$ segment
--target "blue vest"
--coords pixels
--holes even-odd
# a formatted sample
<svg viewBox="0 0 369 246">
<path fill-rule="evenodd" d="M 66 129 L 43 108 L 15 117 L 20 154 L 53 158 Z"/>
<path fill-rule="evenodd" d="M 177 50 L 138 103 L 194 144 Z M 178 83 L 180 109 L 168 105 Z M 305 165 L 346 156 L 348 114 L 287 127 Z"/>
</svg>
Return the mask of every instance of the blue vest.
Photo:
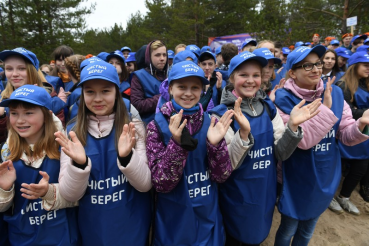
<svg viewBox="0 0 369 246">
<path fill-rule="evenodd" d="M 264 102 L 264 106 L 263 113 L 258 116 L 252 116 L 244 112 L 243 113 L 249 121 L 255 141 L 255 145 L 249 151 L 243 162 L 239 168 L 233 171 L 231 175 L 224 183 L 220 184 L 220 204 L 225 226 L 228 233 L 234 238 L 244 243 L 251 244 L 260 244 L 268 236 L 271 226 L 277 193 L 276 166 L 276 159 L 274 155 L 274 145 L 273 126 L 271 120 L 276 114 L 276 108 L 268 97 Z M 221 116 L 227 111 L 227 107 L 223 103 L 211 111 L 220 116 Z M 235 120 L 232 127 L 235 132 L 240 128 L 237 122 Z"/>
<path fill-rule="evenodd" d="M 51 109 L 52 111 L 55 115 L 59 113 L 59 112 L 65 108 L 66 104 L 64 101 L 59 98 L 60 97 L 54 96 L 56 97 L 52 97 L 52 105 Z"/>
<path fill-rule="evenodd" d="M 213 91 L 212 98 L 214 106 L 214 107 L 218 105 L 219 105 L 218 95 L 218 91 L 216 85 L 216 83 L 213 87 Z M 222 82 L 221 89 L 221 93 L 226 85 L 226 81 L 224 79 Z"/>
<path fill-rule="evenodd" d="M 342 116 L 344 102 L 342 90 L 339 87 L 332 85 L 332 99 L 333 101 L 331 109 L 335 115 L 339 120 L 321 141 L 315 146 L 307 150 L 297 148 L 289 158 L 283 162 L 283 186 L 278 206 L 280 213 L 292 218 L 300 220 L 308 220 L 319 217 L 328 207 L 338 187 L 341 177 L 341 161 L 336 136 Z M 302 100 L 285 89 L 281 89 L 276 91 L 276 98 L 275 102 L 276 106 L 286 114 L 290 114 L 294 106 Z"/>
<path fill-rule="evenodd" d="M 79 214 L 78 218 L 80 231 L 83 245 L 134 245 L 141 246 L 147 244 L 151 219 L 151 213 L 150 192 L 138 192 L 129 182 L 125 176 L 119 169 L 117 165 L 117 151 L 115 147 L 115 128 L 113 128 L 109 135 L 105 137 L 97 139 L 87 133 L 87 143 L 85 147 L 86 155 L 91 159 L 91 171 L 88 186 L 84 195 L 79 201 Z M 73 126 L 73 123 L 67 127 L 68 133 Z"/>
<path fill-rule="evenodd" d="M 6 246 L 10 245 L 8 239 L 8 227 L 7 223 L 3 220 L 4 213 L 0 213 L 0 245 L 5 246 Z"/>
<path fill-rule="evenodd" d="M 79 107 L 79 98 L 71 107 L 69 110 L 69 119 L 72 119 L 77 116 Z M 130 113 L 131 106 L 130 102 L 131 101 L 125 98 L 122 98 L 127 109 L 128 113 Z"/>
<path fill-rule="evenodd" d="M 342 71 L 338 72 L 335 76 L 336 76 L 334 83 L 334 84 L 338 84 L 337 83 L 342 77 L 345 73 L 344 71 Z M 322 79 L 324 83 L 324 87 L 328 81 L 328 77 L 325 77 L 323 78 Z M 330 75 L 329 78 L 331 78 L 332 80 L 333 76 L 334 75 Z"/>
<path fill-rule="evenodd" d="M 278 74 L 276 71 L 275 74 L 276 76 L 274 80 L 271 80 L 271 84 L 272 84 L 271 90 L 273 90 L 275 86 L 279 84 L 280 80 L 283 78 L 281 74 Z M 283 69 L 281 72 L 282 74 Z"/>
<path fill-rule="evenodd" d="M 59 93 L 60 89 L 61 86 L 64 90 L 64 84 L 61 79 L 60 77 L 55 76 L 45 75 L 45 78 L 49 84 L 51 84 L 54 88 L 57 94 Z"/>
<path fill-rule="evenodd" d="M 119 88 L 120 92 L 122 93 L 126 90 L 130 88 L 130 83 L 126 81 L 124 81 L 120 83 Z"/>
<path fill-rule="evenodd" d="M 78 87 L 68 96 L 67 101 L 67 105 L 66 105 L 68 108 L 72 106 L 80 97 L 82 92 L 82 87 Z"/>
<path fill-rule="evenodd" d="M 64 83 L 64 88 L 67 93 L 74 85 L 73 81 L 69 81 L 69 82 Z"/>
<path fill-rule="evenodd" d="M 224 245 L 225 239 L 223 224 L 218 202 L 218 192 L 216 183 L 210 180 L 208 166 L 208 158 L 206 148 L 207 131 L 210 124 L 210 119 L 208 114 L 204 112 L 202 128 L 192 136 L 198 140 L 198 147 L 193 151 L 189 152 L 181 179 L 176 187 L 168 193 L 157 193 L 156 211 L 154 235 L 154 245 L 158 246 L 165 245 Z M 156 126 L 161 133 L 164 142 L 166 145 L 172 135 L 169 130 L 167 118 L 166 119 L 161 112 L 155 115 L 155 122 Z"/>
<path fill-rule="evenodd" d="M 339 144 L 341 155 L 342 158 L 351 159 L 358 159 L 362 160 L 369 159 L 369 141 L 367 140 L 355 146 L 347 146 L 339 142 Z M 369 94 L 368 92 L 363 90 L 362 88 L 358 87 L 358 88 L 354 95 L 355 102 L 358 109 L 364 109 L 369 108 Z"/>
<path fill-rule="evenodd" d="M 161 83 L 160 81 L 150 74 L 144 69 L 141 69 L 134 72 L 135 76 L 136 75 L 140 82 L 143 88 L 145 98 L 151 98 L 156 95 L 160 94 L 159 90 Z M 155 111 L 153 112 L 144 114 L 140 114 L 142 121 L 143 121 L 147 124 L 153 120 L 155 115 Z"/>
<path fill-rule="evenodd" d="M 49 211 L 44 210 L 41 205 L 42 199 L 30 200 L 22 197 L 20 191 L 22 183 L 38 183 L 42 178 L 38 171 L 43 171 L 47 172 L 50 178 L 49 183 L 58 183 L 60 167 L 60 161 L 45 157 L 42 164 L 38 169 L 28 166 L 21 160 L 13 162 L 15 168 L 17 173 L 17 178 L 14 184 L 15 193 L 12 211 L 7 212 L 3 219 L 8 222 L 9 232 L 9 240 L 12 245 L 79 245 L 78 239 L 77 216 L 77 208 L 72 208 Z"/>
</svg>

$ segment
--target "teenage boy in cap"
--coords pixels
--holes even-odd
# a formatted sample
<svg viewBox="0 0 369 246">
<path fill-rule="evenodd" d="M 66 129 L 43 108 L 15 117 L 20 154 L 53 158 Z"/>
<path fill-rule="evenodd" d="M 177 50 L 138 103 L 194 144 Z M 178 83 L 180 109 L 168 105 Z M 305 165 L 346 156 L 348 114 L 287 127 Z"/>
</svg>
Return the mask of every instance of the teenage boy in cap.
<svg viewBox="0 0 369 246">
<path fill-rule="evenodd" d="M 367 35 L 358 35 L 354 36 L 351 40 L 351 42 L 350 42 L 352 47 L 351 50 L 352 53 L 355 53 L 357 48 L 364 44 L 364 42 L 367 38 Z"/>
<path fill-rule="evenodd" d="M 320 35 L 316 33 L 316 34 L 313 35 L 312 39 L 313 43 L 311 47 L 314 47 L 320 44 L 319 41 L 320 43 Z"/>
<path fill-rule="evenodd" d="M 127 59 L 127 56 L 128 58 L 130 51 L 131 53 L 131 48 L 130 48 L 126 46 L 125 46 L 121 48 L 121 52 L 123 53 L 125 59 Z"/>
<path fill-rule="evenodd" d="M 352 48 L 350 43 L 353 36 L 351 33 L 347 33 L 343 35 L 342 36 L 342 43 L 343 43 L 341 47 L 343 47 L 349 50 L 351 50 L 351 48 Z"/>
<path fill-rule="evenodd" d="M 247 40 L 249 41 L 245 41 L 242 45 L 241 50 L 242 52 L 246 51 L 250 51 L 251 46 L 252 47 L 256 47 L 257 45 L 257 41 L 255 40 Z"/>
</svg>

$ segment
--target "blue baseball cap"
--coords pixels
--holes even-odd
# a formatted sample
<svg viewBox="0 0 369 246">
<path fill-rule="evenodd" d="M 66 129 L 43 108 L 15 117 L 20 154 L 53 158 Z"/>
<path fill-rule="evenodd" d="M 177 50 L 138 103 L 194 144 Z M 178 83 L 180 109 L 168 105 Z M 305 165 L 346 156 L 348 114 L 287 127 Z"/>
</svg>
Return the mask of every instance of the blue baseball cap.
<svg viewBox="0 0 369 246">
<path fill-rule="evenodd" d="M 305 41 L 304 46 L 310 46 L 312 44 L 310 42 L 306 42 Z"/>
<path fill-rule="evenodd" d="M 192 45 L 187 45 L 185 49 L 190 51 L 194 53 L 198 58 L 200 54 L 200 48 L 196 45 L 190 44 Z"/>
<path fill-rule="evenodd" d="M 8 107 L 10 102 L 15 101 L 21 101 L 40 106 L 44 107 L 50 110 L 51 110 L 52 106 L 52 99 L 48 92 L 42 87 L 27 84 L 22 86 L 17 89 L 11 94 L 10 98 L 3 101 L 0 104 L 1 107 Z"/>
<path fill-rule="evenodd" d="M 296 50 L 297 47 L 304 46 L 304 43 L 301 41 L 297 41 L 299 42 L 296 42 L 294 46 Z"/>
<path fill-rule="evenodd" d="M 287 47 L 282 47 L 282 53 L 287 55 L 291 53 L 291 50 Z"/>
<path fill-rule="evenodd" d="M 102 52 L 98 54 L 97 57 L 105 61 L 107 56 L 110 54 L 106 52 Z"/>
<path fill-rule="evenodd" d="M 215 49 L 215 54 L 218 55 L 221 53 L 221 46 L 219 46 L 219 47 Z"/>
<path fill-rule="evenodd" d="M 356 49 L 356 52 L 368 52 L 369 50 L 369 45 L 363 45 L 359 47 Z"/>
<path fill-rule="evenodd" d="M 204 56 L 208 56 L 211 57 L 212 60 L 213 58 L 216 63 L 216 58 L 214 54 L 210 51 L 206 51 L 202 53 L 201 53 L 198 59 L 200 62 Z"/>
<path fill-rule="evenodd" d="M 119 89 L 120 82 L 116 68 L 112 65 L 104 61 L 97 61 L 87 65 L 81 72 L 81 82 L 77 85 L 80 86 L 85 82 L 90 80 L 99 79 L 100 79 L 114 83 Z"/>
<path fill-rule="evenodd" d="M 168 55 L 168 59 L 174 59 L 174 51 L 173 50 L 169 50 L 167 51 Z"/>
<path fill-rule="evenodd" d="M 246 46 L 249 44 L 252 44 L 253 46 L 257 46 L 257 41 L 252 39 L 246 41 L 242 44 L 241 49 L 241 50 Z"/>
<path fill-rule="evenodd" d="M 97 57 L 91 57 L 91 58 L 83 60 L 80 65 L 80 70 L 84 70 L 82 69 L 88 65 L 88 64 L 93 63 L 99 61 L 103 61 L 103 60 Z"/>
<path fill-rule="evenodd" d="M 240 65 L 246 61 L 250 60 L 254 60 L 260 63 L 262 67 L 265 67 L 268 63 L 267 59 L 262 56 L 258 56 L 250 52 L 246 51 L 245 51 L 241 53 L 232 58 L 229 65 L 228 72 L 228 76 L 230 77 L 234 70 Z"/>
<path fill-rule="evenodd" d="M 330 44 L 331 45 L 338 45 L 341 43 L 337 40 L 335 39 L 331 41 Z"/>
<path fill-rule="evenodd" d="M 364 44 L 369 44 L 369 38 L 367 38 L 364 42 Z"/>
<path fill-rule="evenodd" d="M 273 60 L 275 64 L 281 64 L 281 59 L 277 58 L 272 54 L 268 48 L 258 48 L 260 49 L 255 49 L 252 53 L 256 55 L 256 56 L 260 56 L 263 57 L 269 61 L 269 60 Z"/>
<path fill-rule="evenodd" d="M 106 58 L 106 60 L 104 61 L 109 62 L 110 59 L 114 57 L 124 62 L 122 63 L 125 63 L 125 58 L 122 52 L 118 50 L 114 51 L 110 53 L 109 54 Z"/>
<path fill-rule="evenodd" d="M 367 38 L 368 38 L 367 35 L 357 35 L 355 36 L 351 39 L 350 44 L 352 45 L 355 40 L 360 38 L 365 40 L 364 41 L 364 43 Z"/>
<path fill-rule="evenodd" d="M 173 63 L 174 64 L 185 61 L 187 58 L 191 58 L 196 65 L 198 62 L 198 60 L 195 54 L 192 52 L 188 50 L 183 50 L 185 51 L 182 51 L 176 54 L 174 58 Z"/>
<path fill-rule="evenodd" d="M 123 52 L 125 50 L 129 50 L 127 51 L 131 52 L 131 48 L 127 47 L 129 46 L 125 46 L 123 47 L 122 47 L 120 51 Z"/>
<path fill-rule="evenodd" d="M 211 53 L 211 49 L 210 46 L 203 46 L 200 51 L 200 54 L 206 51 L 210 51 Z"/>
<path fill-rule="evenodd" d="M 357 63 L 369 63 L 369 54 L 366 52 L 356 52 L 349 58 L 347 62 L 348 66 L 349 67 Z"/>
<path fill-rule="evenodd" d="M 340 47 L 334 50 L 337 54 L 337 56 L 340 56 L 346 58 L 350 58 L 350 57 L 352 54 L 352 52 L 344 47 Z"/>
<path fill-rule="evenodd" d="M 135 56 L 136 52 L 130 52 L 129 55 L 126 60 L 126 63 L 131 62 L 135 62 L 136 60 Z"/>
<path fill-rule="evenodd" d="M 174 80 L 175 80 L 187 77 L 198 77 L 204 85 L 210 84 L 209 83 L 209 81 L 205 78 L 205 74 L 203 70 L 197 65 L 190 61 L 183 61 L 178 63 L 174 64 L 169 74 L 168 80 L 168 84 L 169 84 Z"/>
<path fill-rule="evenodd" d="M 32 52 L 22 47 L 21 47 L 10 50 L 5 50 L 1 52 L 0 53 L 0 60 L 5 61 L 9 56 L 16 55 L 21 56 L 31 63 L 36 69 L 37 71 L 39 68 L 39 62 L 36 55 Z"/>
<path fill-rule="evenodd" d="M 298 63 L 305 59 L 311 52 L 313 52 L 317 54 L 320 59 L 324 54 L 326 52 L 326 48 L 325 47 L 321 45 L 317 45 L 316 47 L 310 48 L 306 46 L 301 46 L 294 50 L 288 55 L 286 64 L 285 66 L 287 71 L 289 71 L 292 67 L 293 65 Z"/>
</svg>

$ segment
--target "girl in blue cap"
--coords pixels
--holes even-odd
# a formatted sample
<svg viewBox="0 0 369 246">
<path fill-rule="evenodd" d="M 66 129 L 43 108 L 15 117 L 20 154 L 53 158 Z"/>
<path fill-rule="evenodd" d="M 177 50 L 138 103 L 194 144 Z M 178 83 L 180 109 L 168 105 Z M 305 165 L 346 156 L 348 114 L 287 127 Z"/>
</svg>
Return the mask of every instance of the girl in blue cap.
<svg viewBox="0 0 369 246">
<path fill-rule="evenodd" d="M 60 195 L 70 202 L 79 201 L 79 214 L 78 221 L 83 245 L 115 245 L 121 243 L 128 245 L 147 245 L 151 218 L 151 212 L 150 195 L 147 191 L 151 190 L 151 175 L 148 167 L 145 146 L 145 128 L 143 123 L 130 115 L 126 108 L 119 90 L 120 81 L 114 66 L 102 61 L 96 61 L 85 66 L 81 73 L 81 80 L 82 92 L 77 116 L 67 127 L 70 140 L 61 131 L 55 134 L 57 142 L 62 146 L 60 182 Z M 58 208 L 58 201 L 54 201 L 53 210 Z M 59 206 L 64 205 L 59 202 Z"/>
<path fill-rule="evenodd" d="M 260 89 L 262 81 L 262 68 L 268 64 L 267 58 L 246 51 L 232 58 L 229 69 L 230 84 L 226 86 L 222 94 L 221 105 L 210 111 L 220 117 L 230 108 L 235 108 L 236 114 L 246 117 L 251 127 L 252 134 L 255 139 L 254 145 L 247 155 L 245 153 L 235 165 L 235 169 L 229 179 L 220 185 L 220 205 L 227 234 L 226 245 L 259 245 L 268 236 L 271 226 L 277 193 L 276 174 L 276 162 L 287 159 L 293 152 L 302 137 L 302 132 L 298 125 L 318 113 L 317 108 L 320 104 L 319 100 L 307 107 L 302 107 L 304 100 L 294 108 L 291 118 L 286 128 L 274 105 L 264 91 Z M 232 126 L 233 133 L 226 136 L 227 143 L 233 141 L 239 133 L 245 141 L 244 126 L 235 122 Z M 240 109 L 236 111 L 237 106 L 240 105 Z"/>
<path fill-rule="evenodd" d="M 137 61 L 144 60 L 145 62 L 145 67 L 139 70 L 135 71 L 132 77 L 131 84 L 131 100 L 132 104 L 136 107 L 143 121 L 147 124 L 154 118 L 156 106 L 158 102 L 160 96 L 159 89 L 160 85 L 167 77 L 167 70 L 168 66 L 167 57 L 167 51 L 166 47 L 162 41 L 156 40 L 149 43 L 146 48 L 145 52 L 144 59 L 136 57 Z M 137 51 L 136 55 L 139 53 Z"/>
<path fill-rule="evenodd" d="M 323 99 L 322 105 L 319 107 L 320 113 L 312 119 L 306 121 L 301 126 L 304 131 L 304 137 L 292 155 L 282 163 L 283 175 L 282 190 L 278 204 L 278 208 L 281 214 L 281 223 L 275 238 L 275 245 L 289 245 L 293 236 L 292 245 L 307 245 L 311 238 L 320 215 L 327 209 L 339 184 L 341 176 L 341 165 L 338 140 L 347 145 L 355 145 L 369 138 L 363 131 L 369 122 L 369 111 L 365 112 L 361 118 L 355 122 L 352 118 L 351 110 L 344 100 L 342 90 L 332 84 L 334 80 L 329 78 L 325 88 L 321 77 L 323 64 L 320 59 L 326 51 L 325 47 L 318 45 L 313 48 L 299 47 L 289 54 L 287 59 L 288 79 L 283 88 L 276 91 L 275 104 L 279 110 L 284 122 L 290 120 L 292 108 L 304 98 L 309 106 L 314 99 Z"/>
<path fill-rule="evenodd" d="M 205 77 L 202 69 L 191 61 L 183 61 L 173 65 L 168 81 L 171 100 L 163 104 L 159 112 L 155 114 L 155 118 L 147 125 L 147 153 L 152 176 L 152 184 L 157 192 L 156 197 L 155 225 L 153 231 L 153 245 L 223 245 L 225 240 L 222 218 L 218 204 L 218 198 L 217 183 L 222 183 L 228 178 L 233 169 L 231 163 L 232 156 L 246 151 L 250 146 L 242 144 L 240 137 L 232 144 L 239 146 L 235 154 L 230 154 L 224 137 L 231 123 L 232 111 L 228 111 L 217 121 L 204 112 L 199 101 L 204 88 L 209 82 Z M 240 124 L 246 121 L 245 136 L 247 140 L 250 131 L 245 118 Z M 243 117 L 236 117 L 237 121 Z"/>
<path fill-rule="evenodd" d="M 120 82 L 119 90 L 125 98 L 130 99 L 130 95 L 131 93 L 130 89 L 130 85 L 128 81 L 129 74 L 126 67 L 125 62 L 125 56 L 118 50 L 115 51 L 110 53 L 106 58 L 106 62 L 110 63 L 111 64 L 116 68 Z"/>
<path fill-rule="evenodd" d="M 1 100 L 8 99 L 14 90 L 24 85 L 29 84 L 36 85 L 47 90 L 52 97 L 52 102 L 51 109 L 62 121 L 64 124 L 64 110 L 66 98 L 63 88 L 57 94 L 53 86 L 46 82 L 43 83 L 38 73 L 39 66 L 39 62 L 35 54 L 30 51 L 20 47 L 12 50 L 5 50 L 0 53 L 0 58 L 4 63 L 5 72 L 8 82 L 5 89 L 1 93 Z M 7 116 L 5 107 L 0 107 L 0 144 L 6 140 L 7 132 L 6 126 L 7 124 Z"/>
<path fill-rule="evenodd" d="M 322 55 L 321 61 L 323 62 L 322 75 L 322 79 L 325 84 L 328 82 L 328 78 L 333 79 L 334 76 L 335 78 L 334 84 L 341 79 L 341 77 L 346 73 L 342 71 L 340 71 L 338 64 L 338 58 L 337 53 L 333 50 L 327 50 L 323 56 Z"/>
<path fill-rule="evenodd" d="M 369 147 L 369 141 L 366 141 L 358 145 L 352 147 L 346 146 L 340 143 L 340 150 L 343 166 L 349 166 L 349 170 L 344 179 L 339 195 L 335 198 L 332 201 L 329 208 L 338 213 L 342 213 L 343 209 L 353 214 L 358 215 L 360 212 L 354 204 L 349 199 L 356 186 L 360 183 L 360 189 L 359 193 L 366 202 L 369 202 L 369 155 L 368 151 Z M 348 69 L 342 80 L 337 82 L 337 84 L 343 91 L 345 101 L 350 107 L 354 119 L 356 120 L 360 119 L 369 107 L 369 94 L 368 90 L 369 86 L 369 55 L 364 52 L 353 54 L 348 61 Z"/>
<path fill-rule="evenodd" d="M 1 102 L 0 106 L 9 108 L 10 112 L 9 121 L 9 136 L 7 149 L 2 148 L 2 157 L 4 161 L 0 166 L 0 201 L 0 211 L 3 212 L 10 208 L 4 215 L 4 220 L 9 224 L 9 240 L 12 245 L 78 245 L 77 215 L 75 209 L 62 209 L 48 212 L 44 208 L 40 198 L 59 196 L 56 192 L 60 168 L 60 160 L 59 144 L 54 141 L 54 131 L 63 130 L 61 122 L 50 112 L 51 106 L 51 97 L 43 88 L 32 85 L 24 85 L 14 91 L 8 99 Z"/>
</svg>

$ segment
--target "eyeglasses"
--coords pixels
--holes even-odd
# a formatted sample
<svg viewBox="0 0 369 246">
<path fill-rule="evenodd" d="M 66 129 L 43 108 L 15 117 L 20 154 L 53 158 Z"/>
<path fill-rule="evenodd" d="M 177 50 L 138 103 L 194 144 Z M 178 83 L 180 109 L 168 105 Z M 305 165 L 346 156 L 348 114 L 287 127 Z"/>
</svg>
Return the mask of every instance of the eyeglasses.
<svg viewBox="0 0 369 246">
<path fill-rule="evenodd" d="M 319 62 L 313 63 L 306 63 L 300 66 L 295 67 L 295 69 L 303 67 L 301 68 L 304 68 L 305 71 L 311 71 L 314 67 L 315 65 L 317 69 L 321 69 L 323 67 L 324 63 L 320 61 Z"/>
</svg>

